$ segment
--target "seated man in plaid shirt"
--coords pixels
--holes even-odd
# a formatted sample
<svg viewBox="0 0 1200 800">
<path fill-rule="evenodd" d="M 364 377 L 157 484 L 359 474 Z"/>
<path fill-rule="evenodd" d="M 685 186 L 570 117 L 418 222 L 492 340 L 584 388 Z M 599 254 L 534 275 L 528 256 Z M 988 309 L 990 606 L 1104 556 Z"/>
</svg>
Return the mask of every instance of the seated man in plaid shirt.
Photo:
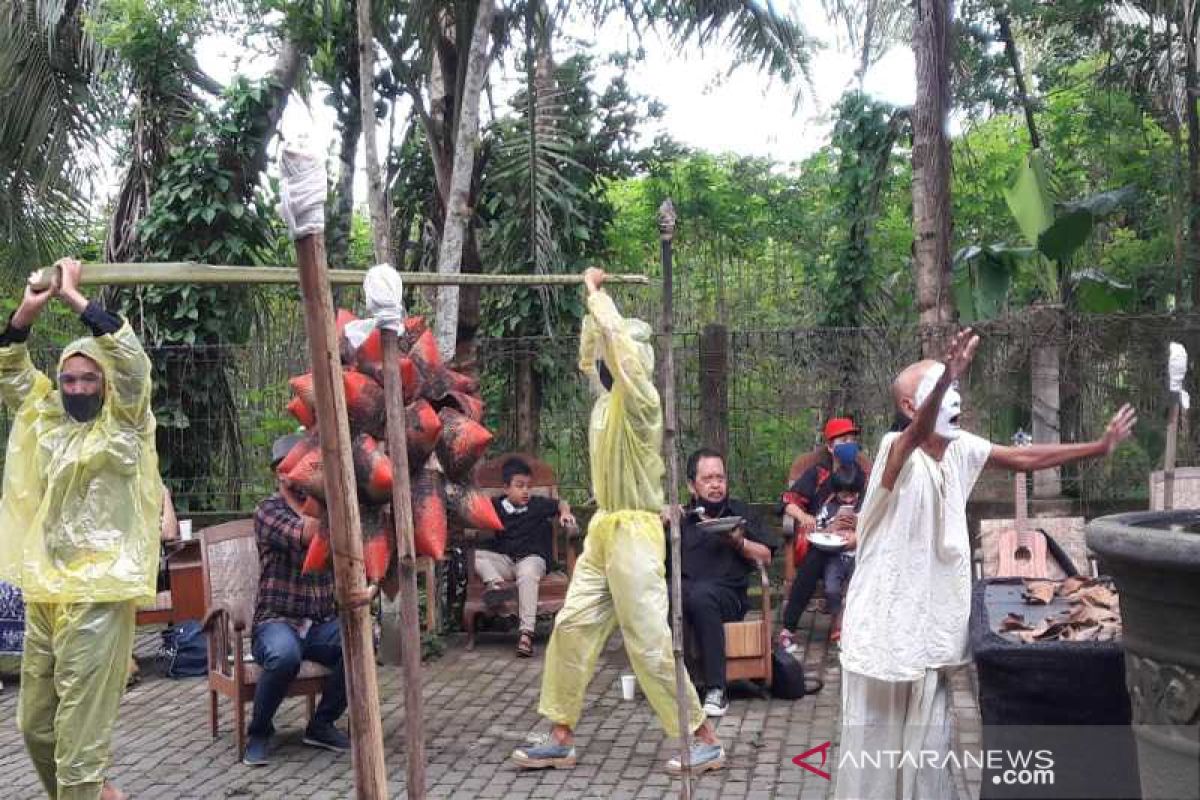
<svg viewBox="0 0 1200 800">
<path fill-rule="evenodd" d="M 301 571 L 308 545 L 316 531 L 313 521 L 298 514 L 305 497 L 280 481 L 277 493 L 263 501 L 255 511 L 255 525 L 261 573 L 252 637 L 253 658 L 263 671 L 256 688 L 244 763 L 253 766 L 268 764 L 268 742 L 274 730 L 272 719 L 304 660 L 313 661 L 332 669 L 323 687 L 321 700 L 303 736 L 304 744 L 341 752 L 349 751 L 349 738 L 333 725 L 346 709 L 347 699 L 339 623 L 335 612 L 333 571 L 303 575 Z M 272 447 L 272 470 L 301 437 L 293 435 L 279 438 Z"/>
</svg>

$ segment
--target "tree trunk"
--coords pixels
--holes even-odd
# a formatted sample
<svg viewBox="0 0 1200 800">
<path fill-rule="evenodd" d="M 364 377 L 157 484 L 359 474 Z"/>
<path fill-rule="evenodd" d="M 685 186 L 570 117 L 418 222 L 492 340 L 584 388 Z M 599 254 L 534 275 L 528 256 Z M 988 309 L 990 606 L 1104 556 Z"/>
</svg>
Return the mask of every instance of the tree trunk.
<svg viewBox="0 0 1200 800">
<path fill-rule="evenodd" d="M 1006 11 L 998 11 L 996 17 L 1006 54 L 1013 72 L 1018 98 L 1024 112 L 1032 149 L 1040 149 L 1040 137 L 1035 123 L 1034 110 L 1028 92 L 1015 43 L 1011 30 L 1010 19 Z"/>
<path fill-rule="evenodd" d="M 481 94 L 489 63 L 488 47 L 494 7 L 494 0 L 481 0 L 478 6 L 466 68 L 466 75 L 459 103 L 458 123 L 456 127 L 454 157 L 438 262 L 438 273 L 453 274 L 461 272 L 467 229 L 471 219 L 470 192 L 475 164 Z M 455 356 L 459 317 L 459 288 L 452 285 L 439 288 L 436 308 L 435 335 L 442 358 L 448 360 Z"/>
<path fill-rule="evenodd" d="M 339 151 L 339 173 L 335 184 L 332 205 L 326 227 L 326 237 L 328 244 L 328 261 L 332 268 L 345 269 L 348 265 L 354 206 L 354 183 L 356 152 L 362 129 L 362 118 L 360 114 L 360 102 L 357 96 L 357 77 L 351 75 L 351 92 L 342 97 L 343 108 L 339 115 L 341 125 Z"/>
<path fill-rule="evenodd" d="M 927 355 L 940 354 L 941 340 L 955 317 L 950 285 L 950 236 L 951 228 L 950 147 L 946 129 L 950 98 L 948 37 L 951 9 L 949 0 L 916 0 L 913 45 L 916 62 L 917 92 L 913 115 L 913 182 L 912 186 L 914 239 L 913 250 L 919 319 L 924 331 L 922 346 Z"/>
<path fill-rule="evenodd" d="M 515 427 L 514 434 L 515 446 L 519 451 L 536 454 L 539 450 L 538 445 L 540 422 L 538 411 L 540 404 L 540 382 L 535 366 L 535 353 L 531 350 L 522 350 L 516 354 L 514 389 Z"/>
<path fill-rule="evenodd" d="M 1197 111 L 1197 100 L 1200 95 L 1200 80 L 1197 73 L 1197 22 L 1190 3 L 1184 3 L 1185 13 L 1185 24 L 1182 29 L 1185 35 L 1186 65 L 1186 116 L 1188 132 L 1188 192 L 1189 200 L 1188 219 L 1189 239 L 1188 258 L 1192 283 L 1192 297 L 1193 307 L 1200 307 L 1200 118 Z"/>
<path fill-rule="evenodd" d="M 372 0 L 358 0 L 356 7 L 358 38 L 359 103 L 362 122 L 362 133 L 365 150 L 365 168 L 367 177 L 373 246 L 376 263 L 388 263 L 391 253 L 390 217 L 382 180 L 376 145 L 376 126 L 374 84 L 374 41 L 372 21 Z"/>
</svg>

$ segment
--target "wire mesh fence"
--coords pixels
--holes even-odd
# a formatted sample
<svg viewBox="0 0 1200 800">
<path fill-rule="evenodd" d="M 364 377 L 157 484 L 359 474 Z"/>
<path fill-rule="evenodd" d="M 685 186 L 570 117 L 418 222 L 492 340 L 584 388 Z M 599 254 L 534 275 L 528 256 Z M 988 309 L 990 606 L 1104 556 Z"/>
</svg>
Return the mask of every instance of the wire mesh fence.
<svg viewBox="0 0 1200 800">
<path fill-rule="evenodd" d="M 920 331 L 910 325 L 860 329 L 716 330 L 728 349 L 720 363 L 701 355 L 701 343 L 715 332 L 692 330 L 675 335 L 680 456 L 711 441 L 714 424 L 724 431 L 732 491 L 750 501 L 772 501 L 783 488 L 792 459 L 818 444 L 824 418 L 848 413 L 857 419 L 871 450 L 895 418 L 889 383 L 902 367 L 920 357 Z M 1200 315 L 1140 316 L 1081 316 L 1065 314 L 1032 314 L 981 324 L 982 345 L 963 387 L 965 427 L 997 442 L 1007 443 L 1017 428 L 1031 428 L 1034 385 L 1058 389 L 1058 425 L 1064 442 L 1099 437 L 1112 413 L 1125 401 L 1138 407 L 1141 422 L 1134 438 L 1113 457 L 1063 472 L 1063 492 L 1080 500 L 1084 509 L 1146 498 L 1148 472 L 1161 466 L 1169 398 L 1165 383 L 1166 343 L 1176 339 L 1200 353 Z M 163 473 L 182 509 L 246 510 L 271 491 L 273 481 L 268 464 L 271 441 L 297 426 L 284 410 L 289 396 L 287 378 L 307 371 L 307 349 L 298 317 L 266 326 L 244 347 L 158 347 L 149 351 L 163 381 L 155 397 Z M 477 352 L 489 427 L 495 433 L 494 454 L 534 442 L 536 453 L 555 469 L 566 497 L 577 504 L 588 497 L 587 423 L 592 392 L 576 370 L 576 338 L 482 339 Z M 1186 426 L 1180 438 L 1180 464 L 1188 463 L 1196 454 L 1196 439 Z M 53 366 L 58 352 L 35 344 L 35 361 L 46 370 Z M 1031 364 L 1052 363 L 1034 356 L 1039 352 L 1057 355 L 1057 369 L 1034 375 Z M 6 437 L 11 414 L 0 416 L 0 434 Z M 224 392 L 218 397 L 200 397 L 205 391 Z"/>
</svg>

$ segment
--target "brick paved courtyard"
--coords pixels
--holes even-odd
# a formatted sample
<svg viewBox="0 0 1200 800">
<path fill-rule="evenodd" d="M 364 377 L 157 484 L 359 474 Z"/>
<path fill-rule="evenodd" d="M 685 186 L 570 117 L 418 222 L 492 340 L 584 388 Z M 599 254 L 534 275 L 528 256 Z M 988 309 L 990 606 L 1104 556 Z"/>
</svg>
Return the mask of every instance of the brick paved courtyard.
<svg viewBox="0 0 1200 800">
<path fill-rule="evenodd" d="M 675 795 L 677 786 L 661 768 L 674 753 L 644 700 L 621 701 L 618 675 L 629 670 L 618 636 L 610 642 L 592 686 L 577 737 L 581 763 L 573 770 L 522 773 L 506 761 L 513 747 L 549 730 L 536 714 L 544 641 L 538 641 L 538 659 L 514 659 L 511 636 L 483 636 L 475 652 L 469 652 L 452 636 L 445 654 L 425 667 L 429 796 L 447 798 L 655 798 Z M 143 628 L 137 651 L 146 677 L 126 695 L 115 737 L 112 779 L 137 800 L 168 798 L 346 798 L 354 796 L 349 758 L 301 745 L 303 699 L 287 700 L 275 722 L 278 730 L 271 766 L 248 768 L 235 758 L 231 706 L 222 700 L 221 736 L 210 738 L 204 679 L 171 680 L 163 677 L 153 658 L 159 635 Z M 819 693 L 794 702 L 736 694 L 718 730 L 728 749 L 728 768 L 698 778 L 695 797 L 710 800 L 721 798 L 821 800 L 831 795 L 830 782 L 792 763 L 791 757 L 835 737 L 840 684 L 835 651 L 826 647 L 827 617 L 819 616 L 805 653 L 806 674 L 822 677 L 826 686 Z M 7 685 L 0 695 L 0 793 L 7 798 L 43 797 L 15 726 L 16 686 Z M 394 797 L 404 797 L 404 716 L 402 683 L 399 667 L 379 667 L 385 741 Z M 963 669 L 954 680 L 957 735 L 966 746 L 978 741 L 978 720 L 969 672 Z M 957 775 L 960 797 L 977 797 L 978 776 Z"/>
</svg>

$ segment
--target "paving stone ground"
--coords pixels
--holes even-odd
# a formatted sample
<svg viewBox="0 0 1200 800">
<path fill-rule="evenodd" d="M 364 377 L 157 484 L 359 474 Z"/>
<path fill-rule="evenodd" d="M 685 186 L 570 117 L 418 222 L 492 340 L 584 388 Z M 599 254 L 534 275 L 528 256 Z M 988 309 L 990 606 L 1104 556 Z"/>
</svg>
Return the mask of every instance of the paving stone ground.
<svg viewBox="0 0 1200 800">
<path fill-rule="evenodd" d="M 610 641 L 590 690 L 576 739 L 581 761 L 573 771 L 520 772 L 506 760 L 513 748 L 549 731 L 536 712 L 545 640 L 539 640 L 537 659 L 514 659 L 512 637 L 483 635 L 473 652 L 452 637 L 447 652 L 424 669 L 429 797 L 457 800 L 480 798 L 628 799 L 677 796 L 678 786 L 661 768 L 675 752 L 643 699 L 629 703 L 620 698 L 619 677 L 629 667 L 618 635 Z M 349 758 L 302 745 L 304 700 L 288 699 L 276 719 L 277 736 L 270 766 L 244 767 L 235 756 L 231 705 L 222 699 L 220 736 L 210 737 L 204 679 L 173 680 L 162 677 L 153 660 L 159 635 L 145 628 L 138 640 L 138 657 L 147 676 L 126 694 L 114 738 L 112 779 L 137 800 L 244 798 L 350 798 L 354 792 Z M 840 685 L 836 649 L 827 646 L 828 617 L 806 615 L 802 629 L 811 631 L 804 655 L 806 674 L 824 679 L 823 690 L 797 701 L 759 698 L 747 693 L 736 694 L 717 729 L 728 750 L 728 768 L 699 777 L 693 790 L 696 800 L 794 798 L 821 800 L 831 796 L 831 782 L 791 762 L 793 757 L 828 740 L 836 743 Z M 33 799 L 43 796 L 15 725 L 17 686 L 7 685 L 0 696 L 0 797 Z M 379 667 L 383 725 L 393 797 L 404 797 L 404 704 L 400 669 Z M 979 722 L 971 673 L 962 669 L 953 680 L 956 734 L 964 745 L 979 740 Z M 960 798 L 977 797 L 979 775 L 956 774 Z"/>
</svg>

